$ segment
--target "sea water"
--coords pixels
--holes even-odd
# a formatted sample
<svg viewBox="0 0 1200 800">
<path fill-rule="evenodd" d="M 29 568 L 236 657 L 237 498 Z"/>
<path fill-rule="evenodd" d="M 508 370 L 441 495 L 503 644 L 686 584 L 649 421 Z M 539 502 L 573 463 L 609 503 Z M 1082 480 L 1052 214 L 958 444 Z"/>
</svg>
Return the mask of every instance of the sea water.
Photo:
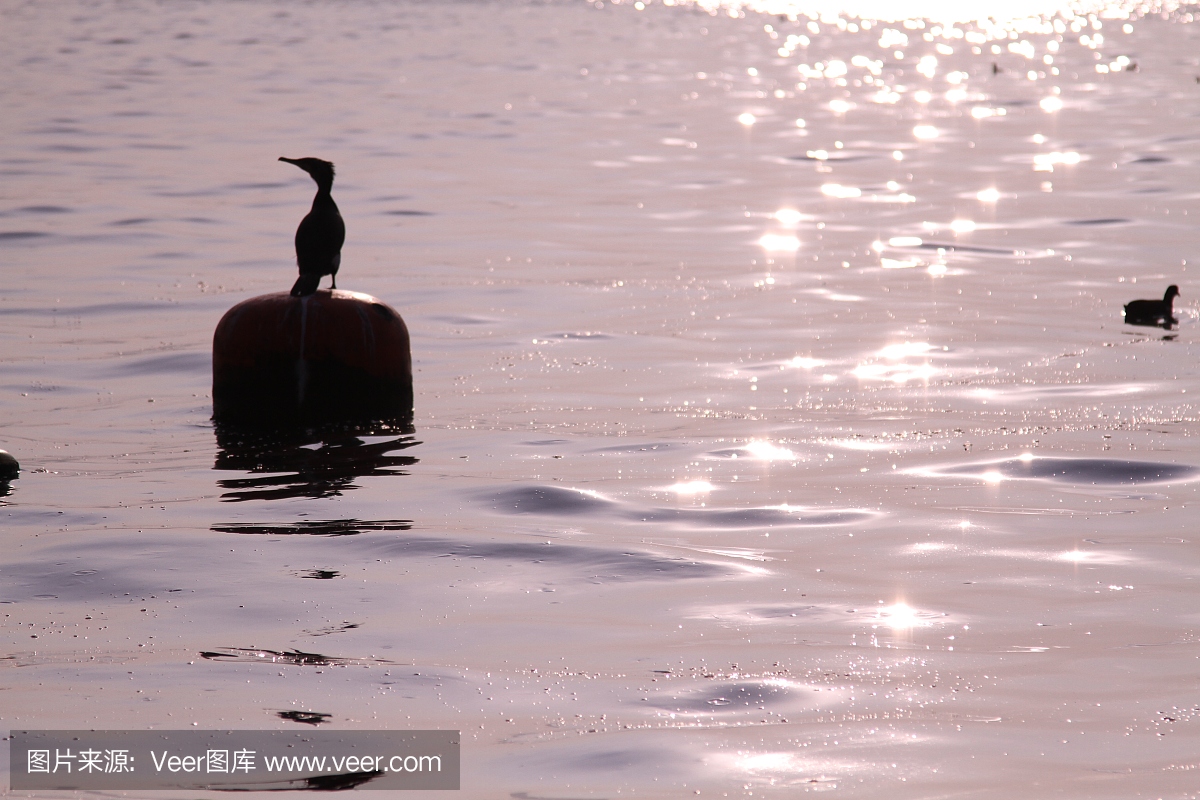
<svg viewBox="0 0 1200 800">
<path fill-rule="evenodd" d="M 1200 763 L 1197 340 L 1196 234 L 1200 92 L 1197 31 L 1188 8 L 884 8 L 602 2 L 7 2 L 0 27 L 0 265 L 0 444 L 23 464 L 0 504 L 0 728 L 460 729 L 464 798 L 791 796 L 821 789 L 852 797 L 1195 797 Z M 224 447 L 210 424 L 211 333 L 229 306 L 295 280 L 291 238 L 315 185 L 278 156 L 328 158 L 338 166 L 334 195 L 348 224 L 339 287 L 373 294 L 400 311 L 412 332 L 416 409 L 413 432 L 334 436 L 249 449 Z M 1123 303 L 1160 297 L 1169 283 L 1182 289 L 1171 329 L 1123 325 Z"/>
</svg>

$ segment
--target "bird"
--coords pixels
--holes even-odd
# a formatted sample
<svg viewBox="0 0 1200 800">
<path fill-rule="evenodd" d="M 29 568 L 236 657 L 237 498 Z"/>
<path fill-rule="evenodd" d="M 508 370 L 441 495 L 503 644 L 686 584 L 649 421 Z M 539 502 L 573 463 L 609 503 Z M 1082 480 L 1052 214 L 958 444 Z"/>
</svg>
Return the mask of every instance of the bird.
<svg viewBox="0 0 1200 800">
<path fill-rule="evenodd" d="M 0 448 L 0 484 L 4 484 L 19 477 L 20 470 L 20 466 L 16 458 L 6 451 Z"/>
<path fill-rule="evenodd" d="M 309 157 L 294 159 L 280 156 L 279 160 L 293 164 L 307 172 L 317 184 L 318 188 L 310 211 L 301 222 L 295 234 L 295 245 L 299 275 L 289 294 L 295 297 L 310 295 L 316 291 L 322 276 L 328 274 L 332 279 L 332 288 L 336 289 L 336 274 L 340 266 L 341 248 L 345 239 L 344 221 L 331 195 L 331 189 L 334 178 L 334 166 L 330 161 Z"/>
<path fill-rule="evenodd" d="M 1162 300 L 1136 300 L 1124 305 L 1124 316 L 1126 324 L 1168 327 L 1179 322 L 1173 315 L 1173 299 L 1180 294 L 1177 285 L 1170 285 L 1165 292 Z"/>
</svg>

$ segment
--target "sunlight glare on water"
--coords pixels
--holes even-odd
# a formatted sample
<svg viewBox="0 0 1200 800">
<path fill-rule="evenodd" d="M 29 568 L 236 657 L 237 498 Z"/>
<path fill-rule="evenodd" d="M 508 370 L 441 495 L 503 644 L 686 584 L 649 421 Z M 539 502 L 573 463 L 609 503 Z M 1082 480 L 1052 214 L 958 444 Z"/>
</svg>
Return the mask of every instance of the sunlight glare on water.
<svg viewBox="0 0 1200 800">
<path fill-rule="evenodd" d="M 764 441 L 754 441 L 749 443 L 743 448 L 750 458 L 768 461 L 794 461 L 799 458 L 793 450 Z"/>
</svg>

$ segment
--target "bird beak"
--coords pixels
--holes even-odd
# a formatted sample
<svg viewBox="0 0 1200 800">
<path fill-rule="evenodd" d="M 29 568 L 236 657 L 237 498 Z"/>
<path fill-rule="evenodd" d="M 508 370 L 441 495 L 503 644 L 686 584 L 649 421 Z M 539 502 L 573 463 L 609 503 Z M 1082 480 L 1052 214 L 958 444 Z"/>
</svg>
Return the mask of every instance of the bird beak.
<svg viewBox="0 0 1200 800">
<path fill-rule="evenodd" d="M 279 161 L 295 164 L 297 163 L 297 159 L 293 159 L 285 157 L 279 157 Z"/>
</svg>

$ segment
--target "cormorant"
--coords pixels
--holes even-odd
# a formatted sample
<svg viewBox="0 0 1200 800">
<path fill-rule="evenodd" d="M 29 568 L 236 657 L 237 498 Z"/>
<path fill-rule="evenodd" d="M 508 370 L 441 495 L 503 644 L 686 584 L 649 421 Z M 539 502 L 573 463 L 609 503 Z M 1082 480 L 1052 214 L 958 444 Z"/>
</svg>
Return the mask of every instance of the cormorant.
<svg viewBox="0 0 1200 800">
<path fill-rule="evenodd" d="M 291 289 L 291 296 L 304 296 L 314 293 L 318 288 L 321 276 L 328 274 L 332 277 L 332 288 L 336 288 L 336 274 L 340 265 L 340 251 L 345 239 L 345 225 L 336 204 L 330 194 L 334 176 L 334 165 L 330 162 L 311 157 L 295 159 L 280 156 L 279 160 L 293 164 L 308 172 L 319 186 L 310 211 L 300 223 L 295 236 L 295 246 L 300 276 Z"/>
<path fill-rule="evenodd" d="M 1173 317 L 1173 299 L 1180 294 L 1177 285 L 1170 285 L 1167 289 L 1162 300 L 1136 300 L 1124 305 L 1124 316 L 1126 324 L 1157 326 L 1166 327 L 1179 321 Z"/>
</svg>

